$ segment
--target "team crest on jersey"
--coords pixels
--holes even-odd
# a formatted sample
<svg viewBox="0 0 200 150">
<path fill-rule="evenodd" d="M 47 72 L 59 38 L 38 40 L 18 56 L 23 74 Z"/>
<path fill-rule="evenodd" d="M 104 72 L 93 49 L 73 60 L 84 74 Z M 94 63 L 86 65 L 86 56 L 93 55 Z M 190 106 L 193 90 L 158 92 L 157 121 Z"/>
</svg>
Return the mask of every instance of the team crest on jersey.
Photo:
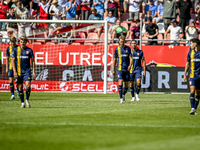
<svg viewBox="0 0 200 150">
<path fill-rule="evenodd" d="M 136 54 L 139 56 L 139 53 Z"/>
<path fill-rule="evenodd" d="M 26 51 L 26 54 L 29 54 L 29 51 Z"/>
<path fill-rule="evenodd" d="M 128 50 L 126 50 L 126 53 L 128 53 Z"/>
</svg>

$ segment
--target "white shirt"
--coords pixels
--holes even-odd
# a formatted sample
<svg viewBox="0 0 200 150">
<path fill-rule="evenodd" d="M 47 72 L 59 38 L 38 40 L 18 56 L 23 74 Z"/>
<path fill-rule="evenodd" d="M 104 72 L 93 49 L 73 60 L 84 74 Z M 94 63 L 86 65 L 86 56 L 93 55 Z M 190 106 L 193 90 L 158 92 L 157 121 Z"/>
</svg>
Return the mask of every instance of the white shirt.
<svg viewBox="0 0 200 150">
<path fill-rule="evenodd" d="M 190 40 L 193 38 L 197 38 L 197 32 L 198 30 L 197 29 L 199 28 L 195 27 L 191 28 L 193 27 L 189 27 L 188 31 L 186 33 L 187 38 L 185 39 Z M 187 25 L 185 29 L 187 29 L 188 26 Z"/>
<path fill-rule="evenodd" d="M 136 1 L 139 2 L 142 0 L 130 0 L 129 3 L 129 11 L 132 12 L 136 12 L 140 11 L 140 4 L 136 4 L 138 3 L 132 1 Z M 125 0 L 127 1 L 129 0 Z"/>
<path fill-rule="evenodd" d="M 63 7 L 62 9 L 62 7 L 58 5 L 57 8 L 55 5 L 51 5 L 50 10 L 49 8 L 49 12 L 53 11 L 57 14 L 56 15 L 62 14 Z M 52 20 L 61 20 L 61 16 L 57 17 L 54 15 L 53 14 Z"/>
<path fill-rule="evenodd" d="M 176 27 L 175 27 L 171 25 L 167 28 L 170 30 L 170 38 L 171 40 L 175 40 L 176 41 L 171 41 L 171 43 L 174 42 L 178 41 L 179 37 L 179 34 L 183 32 L 181 27 L 177 25 Z"/>
</svg>

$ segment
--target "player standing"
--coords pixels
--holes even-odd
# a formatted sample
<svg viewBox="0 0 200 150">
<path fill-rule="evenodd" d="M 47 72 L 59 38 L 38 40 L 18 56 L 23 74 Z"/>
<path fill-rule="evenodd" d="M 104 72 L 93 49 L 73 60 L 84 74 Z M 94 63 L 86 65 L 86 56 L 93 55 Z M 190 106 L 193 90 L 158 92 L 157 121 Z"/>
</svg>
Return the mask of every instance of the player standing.
<svg viewBox="0 0 200 150">
<path fill-rule="evenodd" d="M 6 74 L 8 74 L 10 84 L 11 98 L 9 99 L 15 99 L 14 92 L 14 76 L 13 71 L 12 58 L 12 54 L 15 49 L 17 49 L 18 45 L 16 43 L 16 39 L 14 36 L 10 38 L 11 46 L 8 47 L 6 51 Z M 19 92 L 17 87 L 17 96 L 19 99 Z"/>
<path fill-rule="evenodd" d="M 130 91 L 132 96 L 132 100 L 130 101 L 135 101 L 134 90 L 134 80 L 136 79 L 137 84 L 136 89 L 136 100 L 138 101 L 140 100 L 139 95 L 140 90 L 141 86 L 141 75 L 142 69 L 141 62 L 142 60 L 144 70 L 143 73 L 144 76 L 146 76 L 146 64 L 145 59 L 143 53 L 143 51 L 138 49 L 137 48 L 137 42 L 134 40 L 132 40 L 131 43 L 131 47 L 132 47 L 131 51 L 133 59 L 133 65 L 131 66 L 130 73 Z"/>
<path fill-rule="evenodd" d="M 200 87 L 200 52 L 199 48 L 200 41 L 196 38 L 192 39 L 191 40 L 191 49 L 188 54 L 187 58 L 187 62 L 185 66 L 184 80 L 186 81 L 187 80 L 186 73 L 187 73 L 189 68 L 190 68 L 190 78 L 189 82 L 190 88 L 190 97 L 191 109 L 190 114 L 192 115 L 196 115 L 197 113 L 196 114 L 197 107 L 199 103 Z"/>
<path fill-rule="evenodd" d="M 30 60 L 31 58 L 33 69 L 33 77 L 34 79 L 36 77 L 35 72 L 35 67 L 34 54 L 32 49 L 26 46 L 27 40 L 27 38 L 25 37 L 20 37 L 20 45 L 13 53 L 13 60 L 12 58 L 13 65 L 14 77 L 17 78 L 21 102 L 22 103 L 21 108 L 23 108 L 25 107 L 24 100 L 23 85 L 23 81 L 25 81 L 26 89 L 26 107 L 29 108 L 30 106 L 29 102 L 29 98 L 31 90 L 31 73 Z M 14 61 L 17 61 L 16 65 L 15 65 Z"/>
<path fill-rule="evenodd" d="M 130 47 L 126 46 L 125 43 L 125 36 L 120 36 L 119 38 L 119 42 L 120 46 L 118 46 L 115 50 L 114 54 L 113 69 L 113 75 L 115 75 L 116 62 L 117 64 L 117 70 L 118 82 L 118 86 L 119 94 L 121 102 L 119 103 L 125 103 L 125 98 L 124 98 L 127 90 L 128 90 L 129 75 L 129 71 L 131 68 L 133 61 Z M 123 80 L 125 83 L 125 85 L 123 93 L 122 94 Z M 122 96 L 123 94 L 124 96 Z"/>
</svg>

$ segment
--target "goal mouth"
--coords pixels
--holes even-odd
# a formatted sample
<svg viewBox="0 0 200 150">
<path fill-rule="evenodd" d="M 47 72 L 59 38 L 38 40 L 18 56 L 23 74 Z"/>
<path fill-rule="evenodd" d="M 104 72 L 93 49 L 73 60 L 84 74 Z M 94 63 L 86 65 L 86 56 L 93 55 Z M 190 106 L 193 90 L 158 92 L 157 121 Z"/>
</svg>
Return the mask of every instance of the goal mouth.
<svg viewBox="0 0 200 150">
<path fill-rule="evenodd" d="M 32 80 L 32 89 L 36 91 L 49 91 L 72 92 L 87 92 L 110 93 L 117 92 L 117 85 L 112 75 L 112 68 L 113 52 L 111 36 L 108 32 L 108 26 L 106 21 L 92 21 L 70 20 L 1 20 L 0 22 L 4 21 L 10 23 L 16 23 L 18 28 L 11 27 L 6 31 L 3 32 L 0 46 L 3 58 L 3 67 L 6 67 L 6 50 L 11 45 L 10 38 L 14 35 L 17 39 L 17 43 L 19 46 L 19 38 L 22 36 L 26 36 L 28 40 L 27 46 L 33 49 L 36 65 L 35 70 L 36 74 L 36 78 Z M 0 83 L 7 84 L 8 77 L 5 70 L 0 78 Z"/>
</svg>

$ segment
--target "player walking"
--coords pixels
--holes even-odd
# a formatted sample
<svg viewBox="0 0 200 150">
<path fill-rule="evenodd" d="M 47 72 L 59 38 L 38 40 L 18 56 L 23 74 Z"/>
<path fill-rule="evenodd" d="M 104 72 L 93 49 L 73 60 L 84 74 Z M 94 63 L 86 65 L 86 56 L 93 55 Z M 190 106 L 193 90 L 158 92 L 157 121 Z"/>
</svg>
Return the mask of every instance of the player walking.
<svg viewBox="0 0 200 150">
<path fill-rule="evenodd" d="M 197 113 L 196 114 L 197 107 L 199 103 L 200 87 L 200 52 L 199 48 L 200 41 L 198 39 L 194 38 L 195 39 L 191 39 L 191 49 L 188 54 L 187 58 L 187 62 L 185 66 L 184 80 L 186 81 L 187 80 L 186 73 L 187 73 L 189 68 L 190 68 L 190 78 L 189 82 L 190 88 L 190 97 L 191 109 L 190 114 L 192 115 L 196 115 Z"/>
<path fill-rule="evenodd" d="M 131 43 L 131 47 L 132 47 L 131 51 L 133 58 L 133 65 L 131 66 L 130 73 L 130 91 L 132 96 L 132 100 L 130 101 L 135 101 L 134 90 L 134 80 L 136 79 L 137 84 L 136 89 L 136 100 L 138 101 L 140 100 L 139 95 L 140 90 L 141 86 L 141 75 L 142 69 L 141 62 L 142 60 L 144 70 L 143 73 L 144 76 L 146 76 L 146 64 L 145 59 L 143 53 L 143 51 L 138 49 L 137 48 L 137 42 L 134 40 L 132 40 Z"/>
<path fill-rule="evenodd" d="M 16 43 L 16 39 L 14 36 L 10 38 L 11 44 L 12 45 L 8 47 L 6 51 L 6 74 L 8 74 L 10 84 L 11 98 L 9 99 L 15 99 L 14 92 L 14 76 L 13 71 L 12 58 L 12 54 L 15 49 L 17 49 L 18 45 Z M 19 92 L 17 87 L 17 97 L 20 98 L 19 96 Z"/>
<path fill-rule="evenodd" d="M 16 50 L 13 53 L 12 59 L 13 65 L 14 77 L 17 78 L 21 102 L 22 103 L 21 108 L 24 108 L 25 106 L 24 101 L 23 84 L 23 80 L 25 81 L 26 89 L 26 107 L 29 108 L 30 106 L 29 102 L 29 98 L 31 90 L 31 73 L 30 60 L 31 58 L 33 69 L 33 78 L 35 78 L 36 77 L 35 72 L 35 67 L 34 54 L 32 49 L 26 46 L 27 40 L 27 38 L 25 37 L 20 37 L 20 46 L 18 46 Z M 17 62 L 15 66 L 15 61 Z"/>
<path fill-rule="evenodd" d="M 120 99 L 120 103 L 125 103 L 125 97 L 126 91 L 128 90 L 129 72 L 130 68 L 131 70 L 132 63 L 133 61 L 130 47 L 126 46 L 125 43 L 125 36 L 120 36 L 119 38 L 119 42 L 120 46 L 118 46 L 115 50 L 114 54 L 113 69 L 113 75 L 115 75 L 116 62 L 117 64 L 117 69 L 118 83 L 118 87 Z M 123 80 L 125 83 L 125 85 L 123 93 L 122 94 Z M 124 95 L 123 97 L 121 96 Z"/>
</svg>

